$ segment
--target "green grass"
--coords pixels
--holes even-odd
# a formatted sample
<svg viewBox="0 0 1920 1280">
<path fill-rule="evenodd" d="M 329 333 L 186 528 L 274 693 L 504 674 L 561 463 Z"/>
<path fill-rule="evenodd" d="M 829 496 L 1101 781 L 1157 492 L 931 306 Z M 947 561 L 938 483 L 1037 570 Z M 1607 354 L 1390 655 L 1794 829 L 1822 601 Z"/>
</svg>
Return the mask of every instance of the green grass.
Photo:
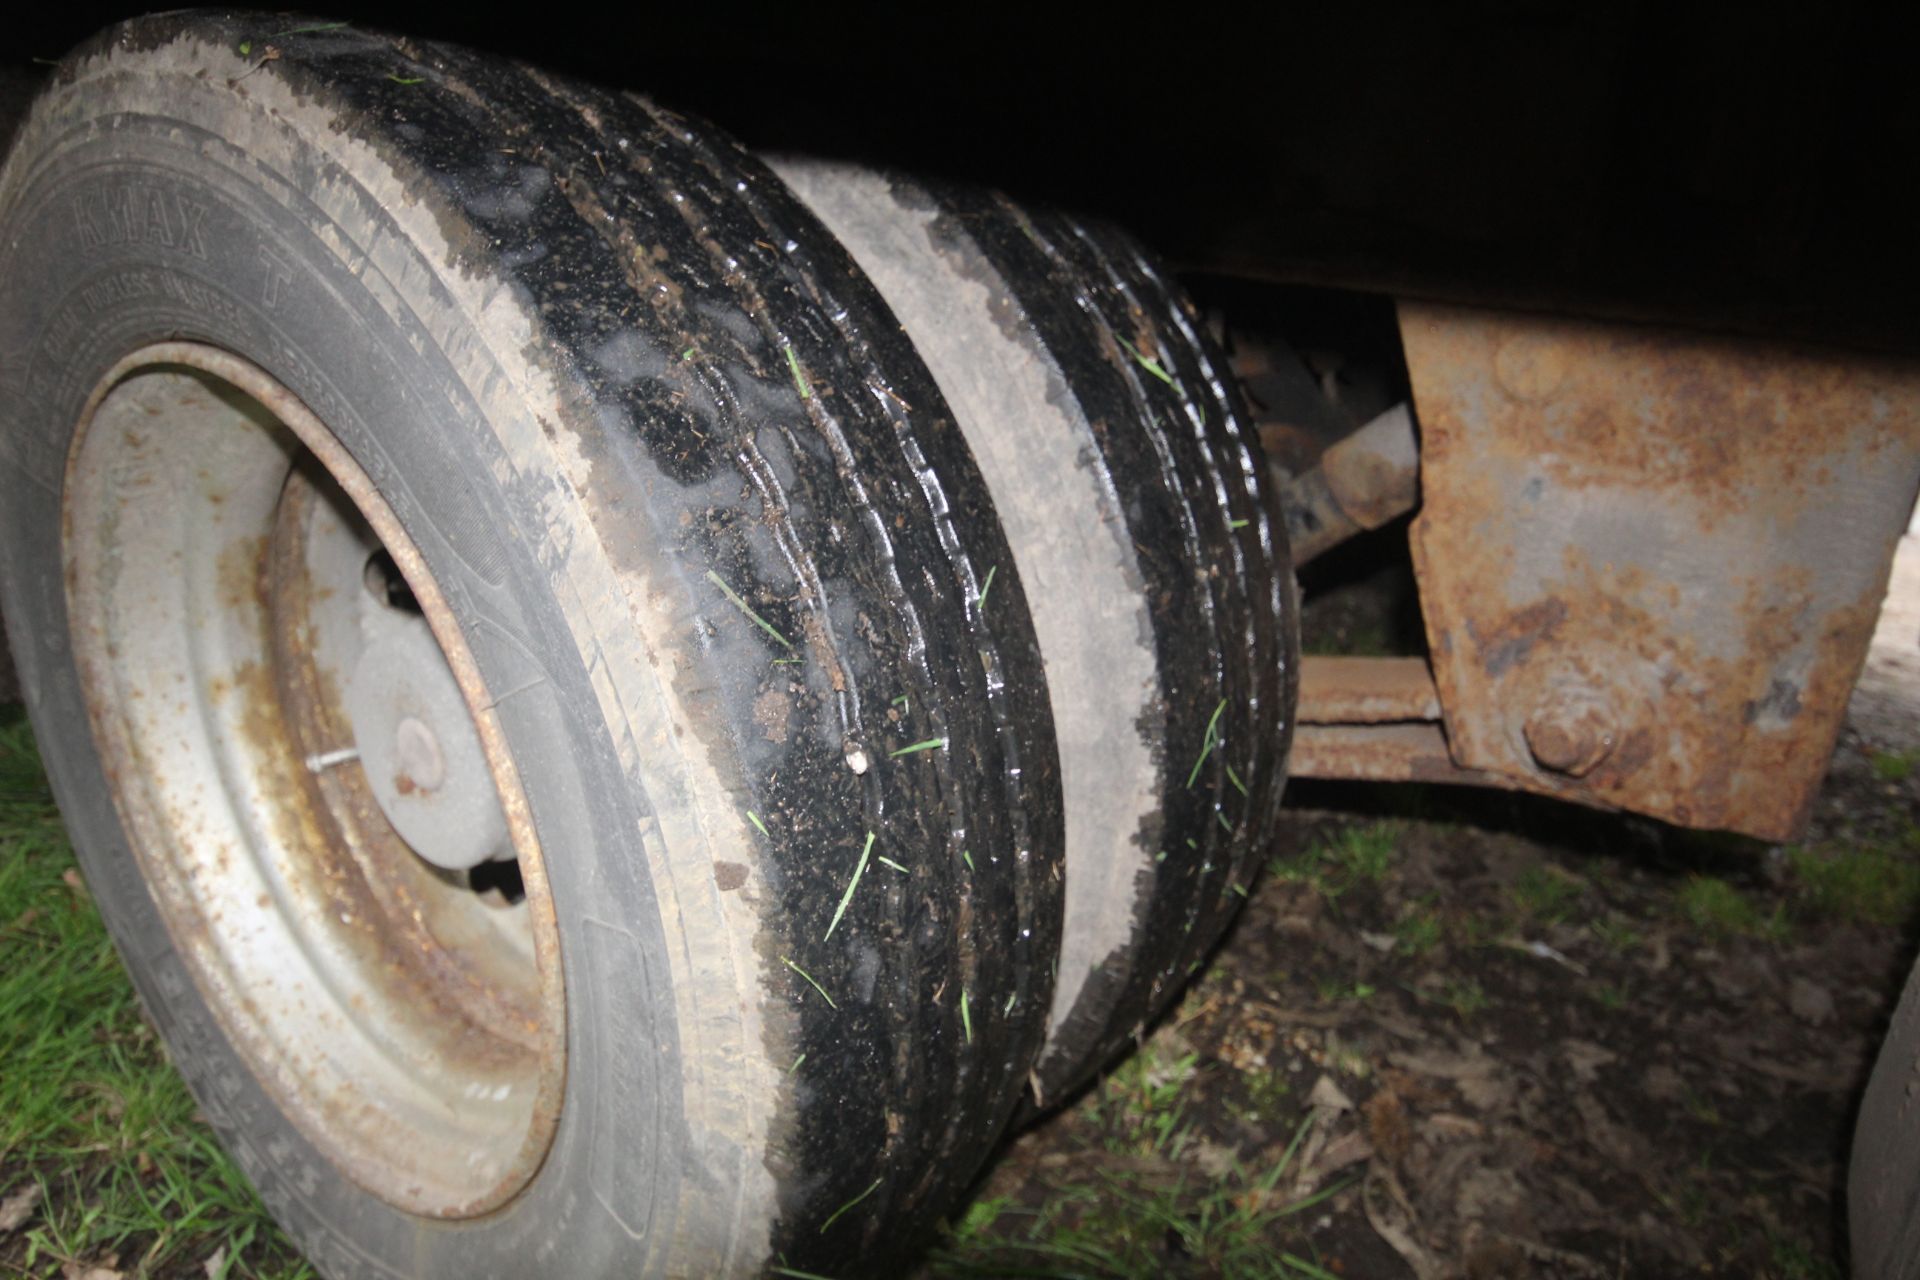
<svg viewBox="0 0 1920 1280">
<path fill-rule="evenodd" d="M 1401 831 L 1396 823 L 1378 822 L 1343 829 L 1326 851 L 1329 859 L 1345 876 L 1350 884 L 1377 883 L 1386 875 L 1396 855 Z"/>
<path fill-rule="evenodd" d="M 1302 1243 L 1310 1211 L 1352 1183 L 1339 1178 L 1297 1198 L 1282 1191 L 1310 1121 L 1302 1119 L 1285 1151 L 1263 1167 L 1251 1170 L 1237 1162 L 1219 1178 L 1192 1169 L 1147 1162 L 1100 1171 L 1091 1184 L 1055 1187 L 1040 1207 L 1027 1207 L 1010 1196 L 988 1196 L 974 1203 L 929 1260 L 929 1271 L 941 1277 L 1159 1277 L 1168 1274 L 1168 1246 L 1173 1241 L 1187 1262 L 1182 1274 L 1323 1280 L 1330 1275 Z"/>
<path fill-rule="evenodd" d="M 1246 1096 L 1244 1106 L 1237 1108 L 1241 1120 L 1262 1125 L 1277 1118 L 1290 1106 L 1294 1091 L 1294 1082 L 1284 1070 L 1269 1069 L 1257 1074 L 1250 1073 L 1243 1076 L 1242 1081 Z"/>
<path fill-rule="evenodd" d="M 1697 1121 L 1710 1127 L 1721 1127 L 1725 1122 L 1723 1117 L 1712 1101 L 1690 1089 L 1684 1091 L 1683 1102 L 1689 1114 Z"/>
<path fill-rule="evenodd" d="M 1359 886 L 1378 884 L 1391 868 L 1397 854 L 1401 830 L 1396 822 L 1380 821 L 1340 828 L 1331 839 L 1293 859 L 1276 859 L 1269 867 L 1269 874 L 1279 881 L 1308 884 L 1331 900 Z"/>
<path fill-rule="evenodd" d="M 997 565 L 989 567 L 988 573 L 977 598 L 976 606 L 980 611 L 984 612 L 988 598 L 997 570 Z"/>
<path fill-rule="evenodd" d="M 789 651 L 793 649 L 792 643 L 776 628 L 758 613 L 723 579 L 714 571 L 708 570 L 705 576 L 722 592 L 725 598 L 768 635 Z"/>
<path fill-rule="evenodd" d="M 1563 922 L 1571 916 L 1583 893 L 1583 886 L 1576 878 L 1551 866 L 1535 866 L 1524 869 L 1507 890 L 1508 901 L 1525 921 L 1550 924 Z"/>
<path fill-rule="evenodd" d="M 78 876 L 26 725 L 16 709 L 0 709 L 0 1065 L 0 1199 L 37 1180 L 43 1191 L 41 1205 L 13 1239 L 0 1245 L 0 1273 L 53 1278 L 68 1265 L 117 1256 L 119 1269 L 136 1276 L 170 1265 L 200 1269 L 218 1254 L 226 1260 L 213 1277 L 312 1277 L 286 1244 L 247 1183 L 196 1116 L 195 1105 L 141 1015 L 135 995 Z"/>
<path fill-rule="evenodd" d="M 1395 637 L 1384 622 L 1367 620 L 1354 622 L 1338 634 L 1309 634 L 1302 637 L 1302 656 L 1390 656 L 1396 652 Z"/>
<path fill-rule="evenodd" d="M 1423 901 L 1394 923 L 1393 930 L 1396 950 L 1402 954 L 1416 958 L 1426 955 L 1440 943 L 1444 935 L 1444 924 L 1441 914 Z"/>
<path fill-rule="evenodd" d="M 1227 704 L 1227 699 L 1222 698 L 1211 715 L 1204 734 L 1202 747 L 1193 765 L 1186 783 L 1187 789 L 1192 789 L 1205 762 L 1221 741 L 1218 731 L 1219 722 Z"/>
<path fill-rule="evenodd" d="M 1316 981 L 1316 991 L 1322 1003 L 1363 1002 L 1375 995 L 1377 988 L 1372 984 L 1360 981 L 1346 982 L 1330 978 L 1322 977 Z"/>
<path fill-rule="evenodd" d="M 1593 997 L 1602 1007 L 1615 1012 L 1625 1009 L 1630 1001 L 1629 992 L 1623 984 L 1603 983 L 1595 986 L 1592 990 Z"/>
<path fill-rule="evenodd" d="M 1639 947 L 1642 941 L 1641 934 L 1622 918 L 1610 915 L 1592 920 L 1588 926 L 1594 937 L 1606 950 L 1616 955 L 1623 955 Z"/>
<path fill-rule="evenodd" d="M 1150 1040 L 1101 1081 L 1092 1103 L 1105 1133 L 1105 1145 L 1116 1154 L 1176 1156 L 1186 1145 L 1188 1130 L 1184 1122 L 1184 1090 L 1199 1068 L 1197 1053 L 1174 1053 Z"/>
<path fill-rule="evenodd" d="M 1489 998 L 1482 985 L 1474 978 L 1450 978 L 1441 989 L 1440 998 L 1462 1021 L 1469 1020 L 1488 1006 Z"/>
<path fill-rule="evenodd" d="M 1835 920 L 1883 925 L 1906 925 L 1920 915 L 1920 862 L 1910 853 L 1878 845 L 1795 847 L 1788 851 L 1788 862 L 1800 892 L 1800 904 L 1814 914 Z"/>
<path fill-rule="evenodd" d="M 1916 766 L 1920 764 L 1920 748 L 1894 752 L 1871 752 L 1868 757 L 1869 763 L 1876 777 L 1889 782 L 1902 782 L 1912 776 Z"/>
<path fill-rule="evenodd" d="M 1696 874 L 1689 877 L 1676 893 L 1676 910 L 1683 920 L 1701 935 L 1711 940 L 1726 940 L 1737 936 L 1774 941 L 1783 940 L 1790 931 L 1783 906 L 1764 916 L 1747 895 L 1723 878 Z"/>
<path fill-rule="evenodd" d="M 855 893 L 869 860 L 876 835 L 868 830 L 863 848 L 854 871 L 839 902 L 825 935 L 825 939 L 830 939 Z"/>
<path fill-rule="evenodd" d="M 1822 1256 L 1803 1241 L 1784 1234 L 1784 1229 L 1767 1223 L 1763 1228 L 1768 1240 L 1768 1257 L 1774 1274 L 1782 1280 L 1846 1280 L 1840 1268 L 1832 1259 Z"/>
<path fill-rule="evenodd" d="M 799 363 L 798 358 L 791 345 L 785 345 L 783 349 L 790 373 L 800 399 L 804 401 L 811 398 L 811 388 Z"/>
</svg>

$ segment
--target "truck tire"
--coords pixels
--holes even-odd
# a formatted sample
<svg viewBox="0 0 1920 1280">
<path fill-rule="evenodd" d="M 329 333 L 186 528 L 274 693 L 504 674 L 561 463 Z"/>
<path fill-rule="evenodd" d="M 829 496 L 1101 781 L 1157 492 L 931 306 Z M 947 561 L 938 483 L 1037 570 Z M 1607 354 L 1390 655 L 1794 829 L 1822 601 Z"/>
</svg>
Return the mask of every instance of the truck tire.
<svg viewBox="0 0 1920 1280">
<path fill-rule="evenodd" d="M 886 1271 L 963 1192 L 1014 1112 L 1047 1029 L 1062 916 L 1062 800 L 1048 694 L 1021 571 L 939 387 L 840 246 L 763 166 L 715 131 L 649 105 L 457 50 L 285 18 L 178 14 L 133 21 L 74 53 L 36 106 L 0 179 L 0 599 L 43 754 L 84 871 L 137 986 L 210 1121 L 303 1251 L 328 1277 L 611 1276 Z"/>
<path fill-rule="evenodd" d="M 1857 1280 L 1920 1280 L 1920 966 L 1918 962 L 1897 1006 L 1868 1083 L 1858 1117 L 1849 1172 L 1849 1219 L 1853 1273 Z"/>
<path fill-rule="evenodd" d="M 1297 689 L 1297 624 L 1290 559 L 1246 412 L 1230 375 L 1167 276 L 1139 246 L 1117 231 L 987 192 L 793 157 L 770 162 L 871 278 L 923 356 L 981 465 L 1031 597 L 1060 747 L 1067 824 L 1065 920 L 1048 1039 L 1034 1076 L 1041 1103 L 1062 1097 L 1126 1047 L 1172 996 L 1229 924 L 1277 823 Z"/>
</svg>

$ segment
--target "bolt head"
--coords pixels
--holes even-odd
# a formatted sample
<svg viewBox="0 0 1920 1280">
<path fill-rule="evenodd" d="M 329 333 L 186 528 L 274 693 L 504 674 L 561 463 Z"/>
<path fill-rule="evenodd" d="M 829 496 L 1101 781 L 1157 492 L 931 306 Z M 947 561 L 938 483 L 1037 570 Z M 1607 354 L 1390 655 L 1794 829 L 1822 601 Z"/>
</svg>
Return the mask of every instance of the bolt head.
<svg viewBox="0 0 1920 1280">
<path fill-rule="evenodd" d="M 1522 729 L 1531 754 L 1540 768 L 1574 778 L 1584 777 L 1606 760 L 1614 751 L 1617 735 L 1614 719 L 1603 702 L 1590 692 L 1558 695 L 1534 711 Z"/>
</svg>

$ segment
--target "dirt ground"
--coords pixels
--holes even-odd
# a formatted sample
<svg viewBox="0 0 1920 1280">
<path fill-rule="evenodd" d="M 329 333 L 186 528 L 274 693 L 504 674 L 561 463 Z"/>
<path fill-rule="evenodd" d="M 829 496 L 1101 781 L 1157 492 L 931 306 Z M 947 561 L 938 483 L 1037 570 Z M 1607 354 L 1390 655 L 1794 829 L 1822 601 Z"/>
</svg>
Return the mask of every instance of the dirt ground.
<svg viewBox="0 0 1920 1280">
<path fill-rule="evenodd" d="M 1833 918 L 1807 909 L 1784 851 L 1681 838 L 1636 821 L 1567 813 L 1515 800 L 1399 792 L 1387 867 L 1375 878 L 1343 854 L 1383 831 L 1372 801 L 1334 788 L 1301 789 L 1295 827 L 1216 962 L 1133 1064 L 1068 1113 L 1016 1140 L 982 1191 L 1040 1211 L 1057 1193 L 1061 1171 L 1083 1188 L 1090 1166 L 1117 1161 L 1126 1182 L 1211 1178 L 1274 1164 L 1305 1119 L 1309 1133 L 1276 1195 L 1299 1198 L 1344 1179 L 1346 1187 L 1269 1240 L 1340 1276 L 1815 1276 L 1844 1274 L 1843 1171 L 1851 1120 L 1874 1043 L 1911 958 L 1910 922 Z M 1821 811 L 1822 830 L 1844 840 L 1879 838 L 1917 813 L 1914 779 L 1885 782 L 1856 742 L 1842 749 Z M 1175 1081 L 1181 1146 L 1141 1143 L 1139 1081 Z M 1162 1275 L 1231 1274 L 1207 1257 L 1184 1257 L 1178 1232 L 1165 1230 Z"/>
<path fill-rule="evenodd" d="M 1920 922 L 1920 555 L 1909 538 L 1875 651 L 1806 840 L 1781 848 L 1518 797 L 1439 788 L 1295 785 L 1291 824 L 1238 924 L 1194 988 L 1130 1061 L 1066 1112 L 1013 1140 L 935 1274 L 1324 1274 L 1372 1277 L 1838 1277 L 1846 1274 L 1844 1174 L 1853 1118 L 1878 1037 L 1912 963 Z M 1340 648 L 1391 636 L 1399 624 L 1377 576 L 1354 603 L 1323 610 L 1317 627 Z M 1211 1233 L 1192 1224 L 1208 1212 L 1241 1217 Z M 1294 1214 L 1286 1206 L 1335 1191 Z"/>
</svg>

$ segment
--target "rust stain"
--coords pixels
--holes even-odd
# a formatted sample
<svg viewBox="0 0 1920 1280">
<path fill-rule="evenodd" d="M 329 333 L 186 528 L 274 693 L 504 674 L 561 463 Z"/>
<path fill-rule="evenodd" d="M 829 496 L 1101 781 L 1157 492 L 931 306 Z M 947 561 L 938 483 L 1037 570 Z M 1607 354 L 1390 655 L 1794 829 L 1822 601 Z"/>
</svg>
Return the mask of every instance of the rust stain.
<svg viewBox="0 0 1920 1280">
<path fill-rule="evenodd" d="M 1462 768 L 1452 760 L 1444 734 L 1437 724 L 1421 723 L 1315 725 L 1297 724 L 1289 764 L 1290 776 L 1387 782 L 1414 782 L 1485 786 L 1506 789 L 1529 789 L 1522 782 L 1497 774 Z"/>
<path fill-rule="evenodd" d="M 303 657 L 313 652 L 315 590 L 305 567 L 306 528 L 319 494 L 303 477 L 289 483 L 271 542 L 262 598 L 278 675 L 257 745 L 290 762 L 278 790 L 309 817 L 293 848 L 335 898 L 336 916 L 343 912 L 360 926 L 356 945 L 395 1001 L 420 1008 L 436 1026 L 457 1028 L 454 1039 L 467 1058 L 511 1069 L 540 1044 L 542 1020 L 538 991 L 506 969 L 474 956 L 461 916 L 469 890 L 446 883 L 415 856 L 386 820 L 358 762 L 313 773 L 300 762 L 352 740 L 352 727 L 334 673 Z M 392 782 L 403 795 L 418 790 L 415 781 L 401 771 Z"/>
<path fill-rule="evenodd" d="M 1796 833 L 1826 766 L 1869 639 L 1895 545 L 1920 482 L 1920 370 L 1887 360 L 1648 328 L 1404 302 L 1400 317 L 1422 434 L 1422 510 L 1413 528 L 1413 552 L 1452 762 L 1523 788 L 1778 840 Z"/>
<path fill-rule="evenodd" d="M 1296 720 L 1302 724 L 1379 723 L 1402 721 L 1438 721 L 1440 704 L 1426 661 L 1418 658 L 1375 658 L 1311 655 L 1302 659 Z"/>
<path fill-rule="evenodd" d="M 244 537 L 231 540 L 218 555 L 216 569 L 220 605 L 229 610 L 240 610 L 257 605 L 262 590 L 261 577 L 266 546 L 264 538 Z"/>
<path fill-rule="evenodd" d="M 1539 643 L 1551 643 L 1568 614 L 1567 605 L 1556 597 L 1534 602 L 1503 618 L 1486 635 L 1480 632 L 1471 617 L 1466 621 L 1465 628 L 1479 654 L 1481 666 L 1487 675 L 1496 678 L 1526 658 Z"/>
<path fill-rule="evenodd" d="M 490 1195 L 509 1195 L 543 1158 L 558 1112 L 564 1075 L 564 1008 L 551 904 L 524 797 L 472 660 L 455 628 L 440 639 L 474 710 L 521 859 L 537 966 L 528 981 L 521 1044 L 453 997 L 416 929 L 423 916 L 374 871 L 342 829 L 353 816 L 324 785 L 366 788 L 356 764 L 313 773 L 306 763 L 312 747 L 336 748 L 343 738 L 305 739 L 338 709 L 338 690 L 314 670 L 305 578 L 287 556 L 287 520 L 296 503 L 283 497 L 273 537 L 230 538 L 213 553 L 214 616 L 191 621 L 250 633 L 237 648 L 248 656 L 225 673 L 202 672 L 233 749 L 245 758 L 248 790 L 260 794 L 267 839 L 250 852 L 221 842 L 184 863 L 167 850 L 208 838 L 194 810 L 138 780 L 163 776 L 166 765 L 147 757 L 118 699 L 97 588 L 80 580 L 69 563 L 70 602 L 88 622 L 89 649 L 80 653 L 82 684 L 117 804 L 129 815 L 129 836 L 195 982 L 288 1117 L 354 1177 L 373 1188 L 388 1172 L 383 1158 L 345 1133 L 386 1123 L 357 1080 L 338 1088 L 322 1084 L 298 1046 L 269 1046 L 256 1029 L 272 1001 L 290 998 L 270 980 L 227 989 L 215 980 L 225 931 L 246 926 L 227 914 L 275 911 L 275 894 L 260 895 L 232 908 L 195 888 L 207 865 L 238 857 L 270 856 L 299 901 L 300 927 L 327 930 L 353 957 L 365 986 L 350 999 L 365 1008 L 369 991 L 400 1022 L 426 1035 L 445 1061 L 532 1084 L 533 1099 L 526 1139 Z M 290 392 L 232 354 L 189 343 L 162 343 L 132 353 L 102 381 L 87 414 L 128 370 L 186 364 L 244 390 L 303 442 L 394 553 L 430 620 L 451 618 L 446 603 L 391 509 L 338 441 Z M 453 1217 L 494 1207 L 484 1196 L 468 1203 L 435 1201 L 420 1211 Z M 426 1195 L 425 1189 L 387 1184 L 380 1194 Z M 302 700 L 326 702 L 318 716 L 303 716 Z M 185 698 L 169 714 L 193 714 Z M 404 852 L 394 865 L 419 864 Z"/>
</svg>

